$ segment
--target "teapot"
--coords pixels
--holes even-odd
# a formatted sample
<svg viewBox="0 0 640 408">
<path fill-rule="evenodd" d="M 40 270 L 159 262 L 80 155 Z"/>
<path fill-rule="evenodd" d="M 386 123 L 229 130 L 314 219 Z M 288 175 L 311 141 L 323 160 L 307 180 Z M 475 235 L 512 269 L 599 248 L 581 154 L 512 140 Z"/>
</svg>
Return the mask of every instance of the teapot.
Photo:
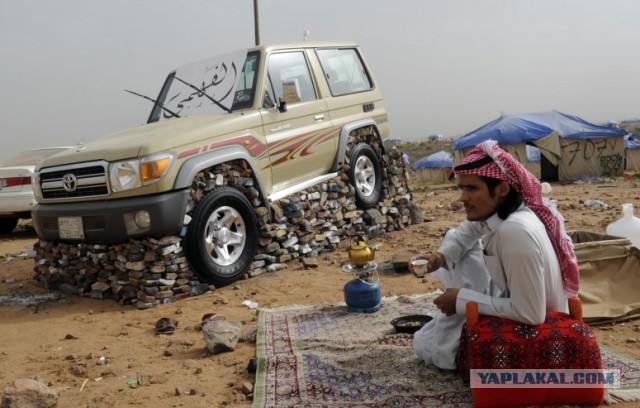
<svg viewBox="0 0 640 408">
<path fill-rule="evenodd" d="M 375 248 L 369 247 L 366 242 L 366 238 L 358 235 L 351 238 L 351 242 L 349 250 L 349 260 L 353 265 L 357 267 L 361 267 L 365 266 L 368 262 L 373 260 L 375 255 Z"/>
</svg>

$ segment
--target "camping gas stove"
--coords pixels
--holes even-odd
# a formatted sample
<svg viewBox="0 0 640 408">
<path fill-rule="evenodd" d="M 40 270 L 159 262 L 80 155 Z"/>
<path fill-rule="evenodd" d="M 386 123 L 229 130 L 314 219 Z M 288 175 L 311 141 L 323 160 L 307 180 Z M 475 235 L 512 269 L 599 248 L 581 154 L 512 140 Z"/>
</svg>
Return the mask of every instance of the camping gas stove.
<svg viewBox="0 0 640 408">
<path fill-rule="evenodd" d="M 362 313 L 372 313 L 380 309 L 381 305 L 381 293 L 377 269 L 377 265 L 374 261 L 370 261 L 361 266 L 356 266 L 350 262 L 343 265 L 342 268 L 343 272 L 354 274 L 356 278 L 346 283 L 344 289 L 345 302 L 349 312 Z M 375 278 L 371 275 L 375 272 Z"/>
</svg>

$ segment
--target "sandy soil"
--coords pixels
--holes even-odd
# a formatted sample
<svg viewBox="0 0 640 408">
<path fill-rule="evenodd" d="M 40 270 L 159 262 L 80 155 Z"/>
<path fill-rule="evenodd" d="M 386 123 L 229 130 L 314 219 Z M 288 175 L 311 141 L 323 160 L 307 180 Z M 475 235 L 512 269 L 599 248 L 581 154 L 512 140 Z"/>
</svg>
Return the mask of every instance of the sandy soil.
<svg viewBox="0 0 640 408">
<path fill-rule="evenodd" d="M 339 251 L 320 257 L 318 269 L 306 270 L 296 263 L 291 263 L 289 269 L 261 275 L 200 296 L 146 310 L 138 310 L 132 306 L 121 306 L 110 300 L 97 300 L 48 292 L 34 284 L 33 260 L 21 256 L 37 238 L 27 222 L 10 236 L 0 236 L 0 384 L 2 388 L 16 378 L 37 378 L 59 391 L 59 407 L 147 406 L 188 407 L 251 406 L 250 398 L 242 392 L 243 384 L 253 384 L 254 377 L 246 371 L 249 361 L 255 354 L 255 343 L 241 342 L 235 351 L 213 355 L 206 350 L 202 333 L 197 329 L 205 313 L 221 313 L 229 320 L 241 321 L 248 332 L 256 323 L 257 313 L 241 303 L 249 299 L 264 307 L 344 301 L 343 286 L 353 277 L 342 272 L 340 265 L 348 259 L 346 251 Z M 563 185 L 553 184 L 551 197 L 557 200 L 565 218 L 567 230 L 583 230 L 604 233 L 607 225 L 620 217 L 620 204 L 630 202 L 640 206 L 640 179 L 632 178 L 603 183 Z M 422 252 L 435 250 L 445 229 L 464 219 L 464 214 L 456 208 L 458 193 L 454 187 L 416 188 L 415 201 L 424 211 L 427 221 L 371 242 L 382 245 L 375 259 L 380 264 L 388 264 L 394 255 L 403 251 Z M 640 339 L 640 320 L 595 329 L 600 342 L 640 360 L 640 349 L 633 339 Z M 380 279 L 383 296 L 429 292 L 439 287 L 431 278 L 419 279 L 409 273 L 383 269 Z M 155 334 L 155 322 L 164 316 L 178 320 L 178 327 L 172 335 Z M 586 208 L 581 201 L 586 199 L 597 199 L 609 204 L 609 208 Z M 640 404 L 625 403 L 618 406 L 628 407 Z"/>
</svg>

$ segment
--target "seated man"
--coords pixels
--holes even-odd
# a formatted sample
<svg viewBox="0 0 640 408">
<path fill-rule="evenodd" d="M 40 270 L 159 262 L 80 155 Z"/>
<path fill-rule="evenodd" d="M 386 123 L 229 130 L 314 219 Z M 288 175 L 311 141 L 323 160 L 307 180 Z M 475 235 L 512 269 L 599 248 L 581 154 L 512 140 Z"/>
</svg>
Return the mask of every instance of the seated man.
<svg viewBox="0 0 640 408">
<path fill-rule="evenodd" d="M 501 317 L 532 325 L 544 323 L 546 311 L 568 312 L 568 297 L 577 296 L 579 284 L 578 266 L 571 241 L 564 231 L 563 219 L 551 202 L 542 199 L 540 182 L 508 153 L 502 149 L 493 141 L 485 141 L 472 150 L 454 170 L 461 193 L 460 199 L 467 213 L 467 220 L 454 230 L 447 233 L 438 253 L 420 257 L 429 260 L 429 273 L 443 267 L 451 272 L 451 285 L 433 302 L 442 313 L 434 319 L 434 323 L 417 332 L 414 338 L 416 353 L 428 363 L 444 369 L 455 369 L 455 360 L 467 302 L 478 302 L 480 314 Z M 484 278 L 488 272 L 490 280 L 487 285 Z"/>
</svg>

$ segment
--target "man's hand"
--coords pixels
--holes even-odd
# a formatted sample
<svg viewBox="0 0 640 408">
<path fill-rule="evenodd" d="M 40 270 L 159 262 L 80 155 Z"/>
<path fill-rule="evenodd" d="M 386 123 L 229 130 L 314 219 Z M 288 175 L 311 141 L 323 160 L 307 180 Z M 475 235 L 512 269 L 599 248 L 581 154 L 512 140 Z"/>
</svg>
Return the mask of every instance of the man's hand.
<svg viewBox="0 0 640 408">
<path fill-rule="evenodd" d="M 409 260 L 408 266 L 409 272 L 415 273 L 412 263 L 412 261 L 419 259 L 423 259 L 428 261 L 428 266 L 427 273 L 431 273 L 437 270 L 442 267 L 446 267 L 446 261 L 444 257 L 441 253 L 432 253 L 430 254 L 422 255 L 417 255 L 413 257 Z"/>
<path fill-rule="evenodd" d="M 450 316 L 456 313 L 456 301 L 459 290 L 458 288 L 449 288 L 444 291 L 444 293 L 435 299 L 434 303 L 440 311 L 448 316 Z"/>
</svg>

